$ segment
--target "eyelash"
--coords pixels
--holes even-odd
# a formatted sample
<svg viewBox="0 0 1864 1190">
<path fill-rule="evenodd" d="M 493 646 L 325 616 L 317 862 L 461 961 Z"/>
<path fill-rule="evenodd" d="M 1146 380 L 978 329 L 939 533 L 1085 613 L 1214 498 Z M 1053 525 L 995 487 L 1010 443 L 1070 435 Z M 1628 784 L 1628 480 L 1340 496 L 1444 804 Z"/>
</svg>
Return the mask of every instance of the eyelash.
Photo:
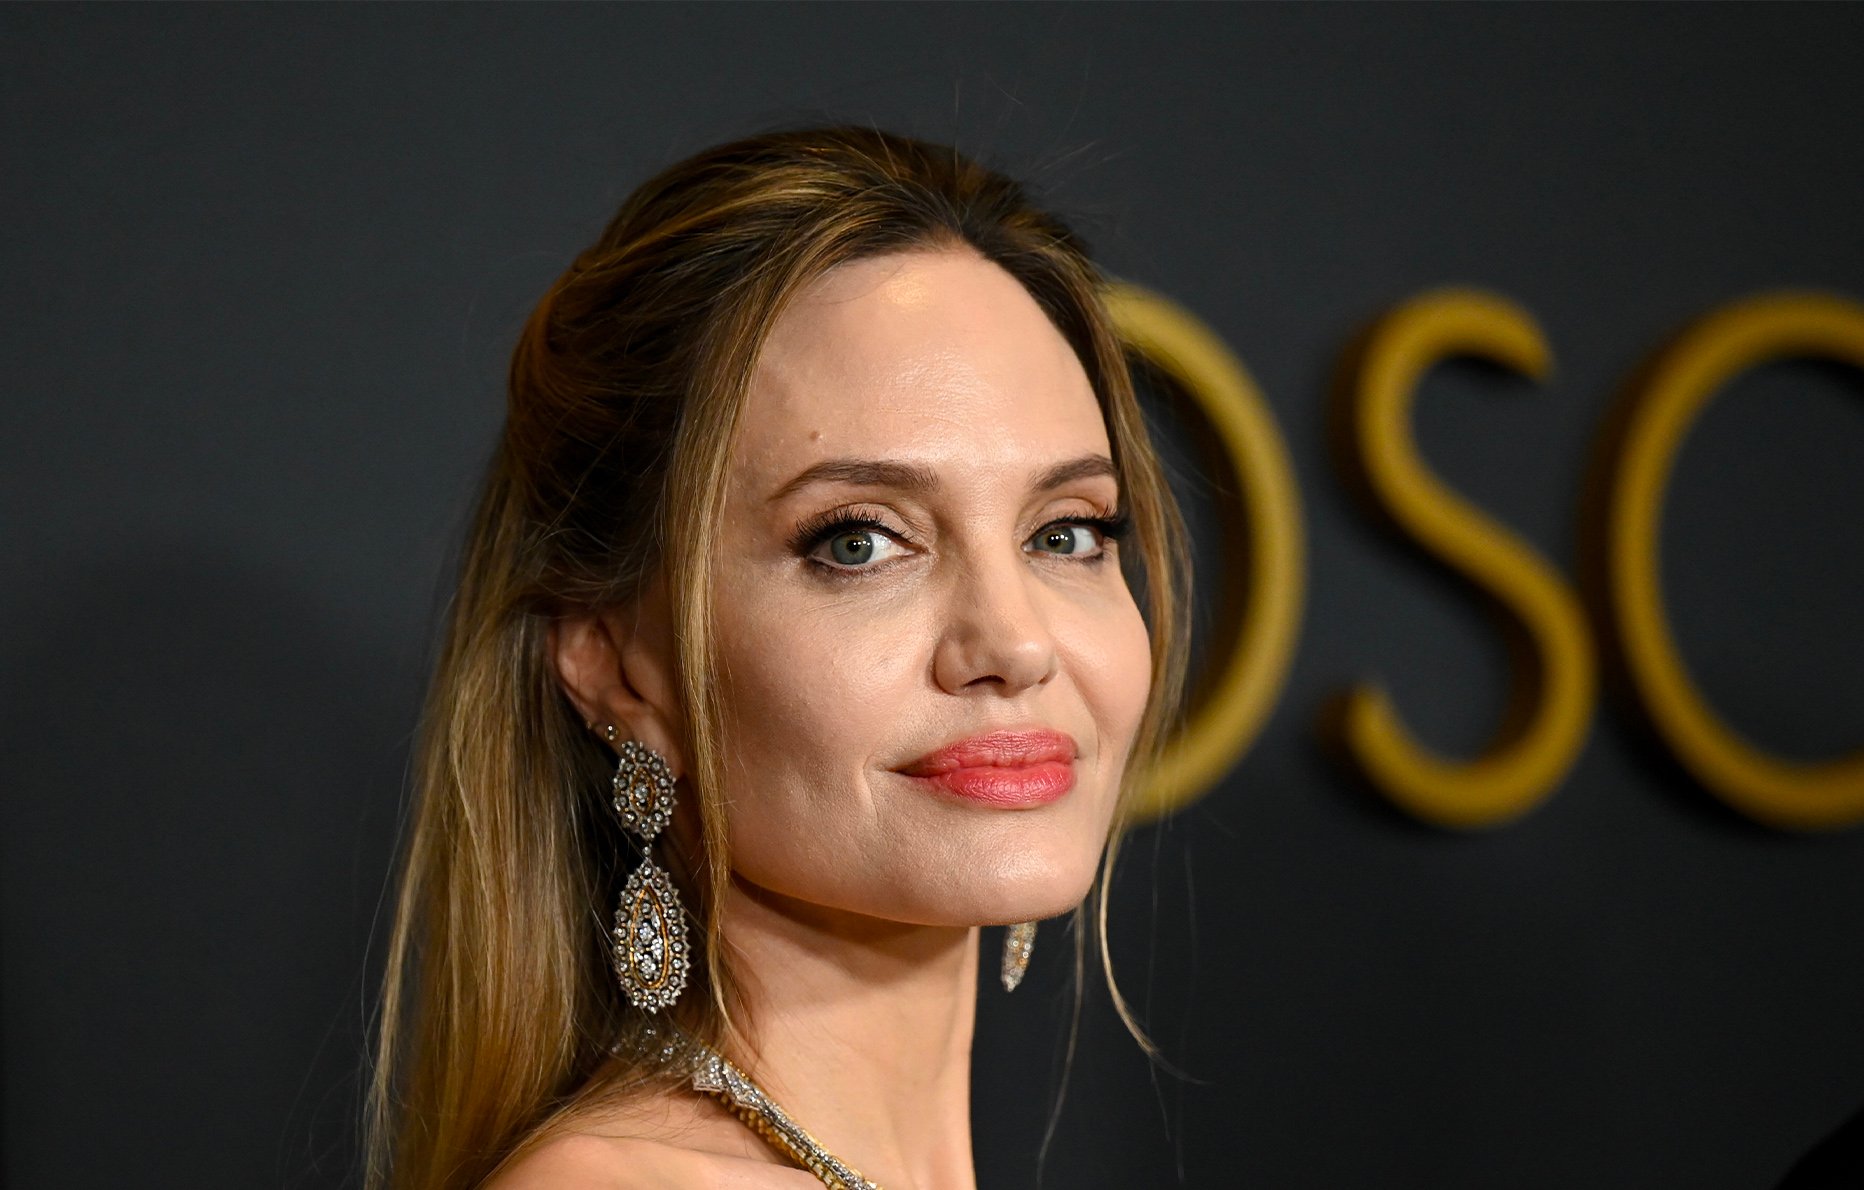
<svg viewBox="0 0 1864 1190">
<path fill-rule="evenodd" d="M 871 566 L 847 567 L 821 561 L 811 556 L 823 543 L 841 534 L 851 532 L 878 532 L 899 540 L 902 536 L 871 516 L 831 512 L 811 519 L 800 526 L 790 541 L 792 550 L 836 579 L 852 578 L 875 568 Z M 1130 514 L 1122 508 L 1109 515 L 1058 518 L 1041 526 L 1032 537 L 1060 526 L 1082 525 L 1094 529 L 1106 543 L 1118 542 L 1129 534 L 1131 527 Z M 1071 560 L 1084 564 L 1097 565 L 1105 562 L 1110 555 L 1104 546 L 1098 553 Z M 1056 555 L 1066 559 L 1070 555 Z"/>
</svg>

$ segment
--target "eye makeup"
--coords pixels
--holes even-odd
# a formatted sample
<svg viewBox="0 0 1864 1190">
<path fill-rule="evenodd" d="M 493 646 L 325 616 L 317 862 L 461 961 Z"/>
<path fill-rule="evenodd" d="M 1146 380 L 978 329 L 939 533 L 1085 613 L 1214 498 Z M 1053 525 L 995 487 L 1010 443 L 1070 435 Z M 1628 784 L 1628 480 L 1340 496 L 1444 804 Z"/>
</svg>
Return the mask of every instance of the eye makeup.
<svg viewBox="0 0 1864 1190">
<path fill-rule="evenodd" d="M 852 533 L 879 533 L 909 545 L 914 543 L 911 535 L 893 527 L 873 515 L 860 510 L 843 508 L 828 511 L 805 519 L 789 537 L 790 551 L 837 578 L 850 577 L 881 568 L 873 565 L 847 566 L 827 562 L 813 556 L 822 545 L 840 535 Z M 1131 533 L 1131 517 L 1126 509 L 1120 508 L 1109 514 L 1058 517 L 1042 525 L 1031 535 L 1031 540 L 1058 527 L 1069 526 L 1086 526 L 1094 530 L 1103 544 L 1101 549 L 1091 554 L 1050 554 L 1055 558 L 1087 564 L 1097 564 L 1109 557 L 1107 545 L 1119 542 Z"/>
<path fill-rule="evenodd" d="M 1058 525 L 1085 525 L 1095 529 L 1103 540 L 1113 542 L 1121 541 L 1129 535 L 1131 530 L 1131 518 L 1128 511 L 1122 508 L 1109 515 L 1066 517 L 1050 522 L 1037 531 L 1038 534 Z"/>
<path fill-rule="evenodd" d="M 829 511 L 806 518 L 790 536 L 789 547 L 793 553 L 803 556 L 809 555 L 826 541 L 842 533 L 869 531 L 882 533 L 909 544 L 913 541 L 909 534 L 893 528 L 873 515 L 858 510 L 844 508 Z"/>
</svg>

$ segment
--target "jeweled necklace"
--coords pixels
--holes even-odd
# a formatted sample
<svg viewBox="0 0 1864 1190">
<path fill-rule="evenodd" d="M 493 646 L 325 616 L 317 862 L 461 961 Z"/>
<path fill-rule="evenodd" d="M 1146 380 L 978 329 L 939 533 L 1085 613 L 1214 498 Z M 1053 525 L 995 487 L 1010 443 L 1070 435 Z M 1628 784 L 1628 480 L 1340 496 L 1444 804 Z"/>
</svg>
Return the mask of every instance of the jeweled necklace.
<svg viewBox="0 0 1864 1190">
<path fill-rule="evenodd" d="M 882 1190 L 878 1185 L 865 1179 L 860 1173 L 827 1151 L 744 1072 L 704 1043 L 688 1039 L 697 1060 L 691 1082 L 693 1089 L 718 1099 L 741 1120 L 785 1156 L 801 1165 L 832 1190 Z"/>
</svg>

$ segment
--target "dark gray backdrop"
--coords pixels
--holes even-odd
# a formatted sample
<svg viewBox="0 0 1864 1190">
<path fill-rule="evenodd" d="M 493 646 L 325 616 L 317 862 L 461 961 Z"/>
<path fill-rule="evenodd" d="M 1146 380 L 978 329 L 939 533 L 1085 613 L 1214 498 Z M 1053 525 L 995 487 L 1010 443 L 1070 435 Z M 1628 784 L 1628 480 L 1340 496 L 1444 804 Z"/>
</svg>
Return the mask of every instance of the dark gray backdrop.
<svg viewBox="0 0 1864 1190">
<path fill-rule="evenodd" d="M 1295 456 L 1313 548 L 1303 642 L 1278 710 L 1251 756 L 1198 807 L 1136 839 L 1117 891 L 1116 948 L 1128 985 L 1183 1080 L 1150 1069 L 1093 990 L 1047 1186 L 1763 1188 L 1864 1099 L 1864 831 L 1795 838 L 1752 827 L 1709 801 L 1640 735 L 1631 706 L 1602 702 L 1583 759 L 1554 800 L 1507 830 L 1461 838 L 1413 826 L 1356 789 L 1315 741 L 1323 698 L 1357 677 L 1379 674 L 1425 741 L 1467 755 L 1494 728 L 1507 678 L 1504 648 L 1462 583 L 1383 536 L 1351 502 L 1325 451 L 1324 393 L 1346 340 L 1393 301 L 1448 281 L 1497 287 L 1541 317 L 1559 360 L 1544 388 L 1453 365 L 1435 373 L 1419 405 L 1421 443 L 1440 473 L 1572 573 L 1584 458 L 1618 382 L 1687 318 L 1752 290 L 1798 284 L 1864 296 L 1864 11 L 1856 7 L 8 8 L 0 14 L 0 318 L 4 928 L 0 941 L 4 1178 L 14 1188 L 338 1186 L 354 1174 L 350 1123 L 407 750 L 449 552 L 501 411 L 501 364 L 526 308 L 636 182 L 703 144 L 782 122 L 842 116 L 951 140 L 1040 182 L 1121 275 L 1173 294 L 1222 333 L 1262 381 Z M 1864 384 L 1839 370 L 1787 364 L 1746 377 L 1707 413 L 1678 468 L 1664 550 L 1678 637 L 1707 692 L 1732 723 L 1782 754 L 1823 757 L 1864 743 Z M 1047 930 L 1023 992 L 984 992 L 975 1085 L 980 1178 L 986 1188 L 1032 1186 L 1069 1003 L 1061 931 Z"/>
</svg>

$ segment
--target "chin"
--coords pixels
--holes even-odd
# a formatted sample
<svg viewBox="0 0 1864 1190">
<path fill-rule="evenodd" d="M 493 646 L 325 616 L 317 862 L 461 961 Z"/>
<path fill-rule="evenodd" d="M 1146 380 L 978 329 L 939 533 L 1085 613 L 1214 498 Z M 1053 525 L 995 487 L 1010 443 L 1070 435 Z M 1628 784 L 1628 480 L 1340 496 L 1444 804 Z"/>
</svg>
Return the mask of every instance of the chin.
<svg viewBox="0 0 1864 1190">
<path fill-rule="evenodd" d="M 959 911 L 948 924 L 961 925 L 1000 925 L 1053 918 L 1073 911 L 1086 897 L 1099 870 L 1101 848 L 1086 849 L 1076 842 L 1051 849 L 1037 846 L 993 855 L 990 860 L 975 865 L 973 877 L 948 908 Z"/>
<path fill-rule="evenodd" d="M 1050 919 L 1071 912 L 1085 899 L 1099 868 L 1100 849 L 1086 850 L 1077 845 L 1049 852 L 1039 847 L 1012 851 L 996 848 L 968 856 L 945 854 L 939 862 L 886 865 L 884 880 L 856 874 L 828 889 L 816 884 L 802 886 L 773 881 L 764 885 L 789 897 L 873 918 L 908 924 L 944 927 L 991 926 Z"/>
</svg>

